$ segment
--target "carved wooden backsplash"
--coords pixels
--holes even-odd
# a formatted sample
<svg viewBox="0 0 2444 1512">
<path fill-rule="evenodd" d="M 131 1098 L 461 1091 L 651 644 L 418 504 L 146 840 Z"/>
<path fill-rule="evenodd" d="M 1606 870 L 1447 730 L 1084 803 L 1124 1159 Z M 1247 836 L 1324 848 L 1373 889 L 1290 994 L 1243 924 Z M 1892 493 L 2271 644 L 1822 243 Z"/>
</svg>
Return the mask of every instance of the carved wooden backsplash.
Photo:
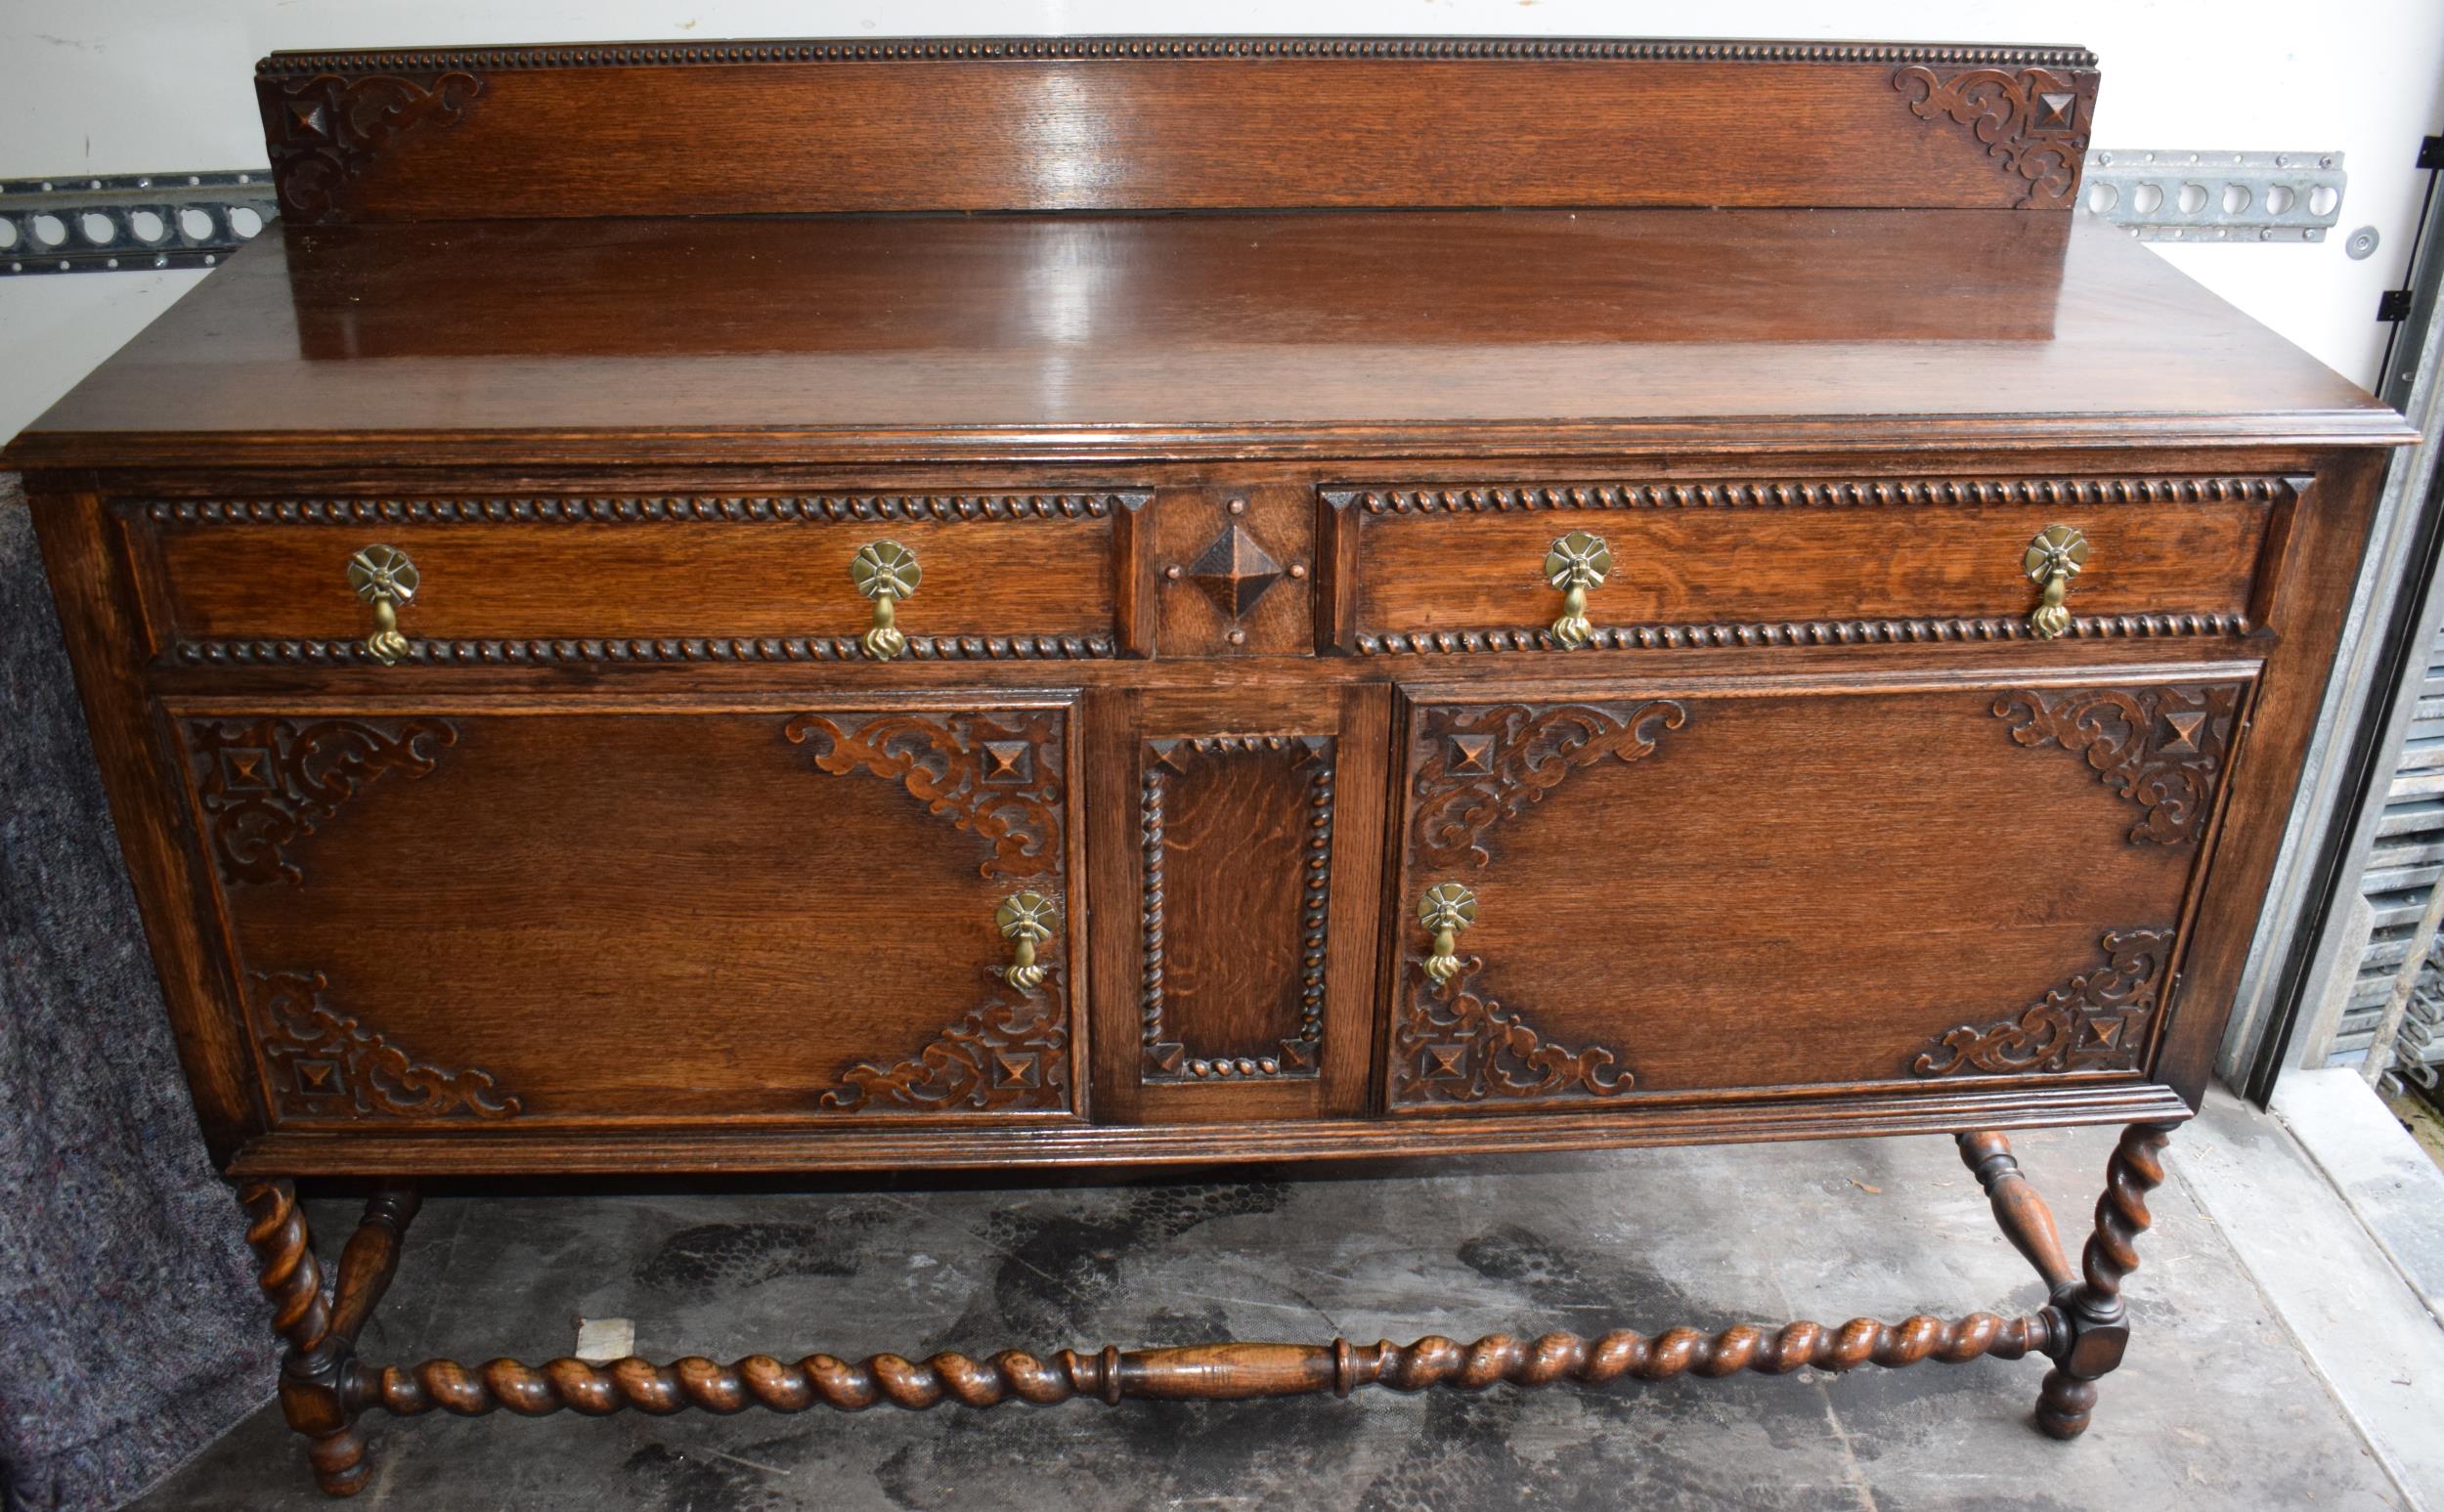
<svg viewBox="0 0 2444 1512">
<path fill-rule="evenodd" d="M 801 40 L 273 54 L 258 66 L 257 96 L 284 212 L 298 223 L 519 216 L 1435 205 L 1885 205 L 2063 210 L 2073 202 L 2097 87 L 2094 56 L 2079 48 L 1637 39 L 1177 36 Z M 489 199 L 503 147 L 552 129 L 559 151 L 517 154 L 527 194 Z M 681 143 L 708 131 L 724 141 L 728 172 L 691 172 Z M 615 154 L 630 170 L 614 178 L 570 174 L 561 164 Z M 1950 153 L 1900 151 L 1931 130 L 1957 140 Z M 1057 122 L 1022 107 L 1056 89 L 1067 104 Z M 924 117 L 923 141 L 874 125 Z M 923 109 L 945 93 L 970 97 L 968 110 Z M 792 159 L 790 143 L 823 142 L 829 153 Z M 652 109 L 638 109 L 638 74 L 650 71 Z M 1542 100 L 1569 108 L 1521 110 L 1516 102 Z M 859 172 L 835 171 L 852 149 Z"/>
</svg>

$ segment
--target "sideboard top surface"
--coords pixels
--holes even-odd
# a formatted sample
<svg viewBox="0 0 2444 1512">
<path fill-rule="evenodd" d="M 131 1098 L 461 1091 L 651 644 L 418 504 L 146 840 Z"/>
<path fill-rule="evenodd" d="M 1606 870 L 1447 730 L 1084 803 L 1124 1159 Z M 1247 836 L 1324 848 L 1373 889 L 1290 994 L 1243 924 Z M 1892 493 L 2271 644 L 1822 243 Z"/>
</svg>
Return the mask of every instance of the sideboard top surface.
<svg viewBox="0 0 2444 1512">
<path fill-rule="evenodd" d="M 391 462 L 809 461 L 850 456 L 1425 454 L 1683 444 L 1850 446 L 2251 441 L 2394 443 L 2410 435 L 2392 411 L 2116 231 L 2084 217 L 2002 211 L 1553 210 L 570 220 L 285 228 L 247 247 L 89 377 L 16 442 L 22 466 Z"/>
</svg>

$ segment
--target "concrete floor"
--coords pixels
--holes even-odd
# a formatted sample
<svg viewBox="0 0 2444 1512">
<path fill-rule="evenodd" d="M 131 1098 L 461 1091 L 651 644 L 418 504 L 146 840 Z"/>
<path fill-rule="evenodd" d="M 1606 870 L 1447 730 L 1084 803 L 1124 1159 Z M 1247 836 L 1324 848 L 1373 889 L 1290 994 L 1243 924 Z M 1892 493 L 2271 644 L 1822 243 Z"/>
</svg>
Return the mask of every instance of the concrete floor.
<svg viewBox="0 0 2444 1512">
<path fill-rule="evenodd" d="M 578 1318 L 628 1317 L 647 1357 L 1048 1348 L 1237 1337 L 1310 1340 L 1665 1325 L 2032 1309 L 2042 1298 L 1945 1139 L 1918 1139 L 1463 1162 L 1386 1174 L 991 1190 L 909 1187 L 820 1194 L 436 1198 L 413 1230 L 398 1283 L 362 1342 L 371 1361 L 568 1354 Z M 1477 1508 L 2117 1508 L 2411 1506 L 2179 1170 L 2182 1135 L 2129 1290 L 2135 1336 L 2084 1440 L 2057 1445 L 2029 1426 L 2042 1363 L 2032 1361 L 1615 1387 L 1204 1404 L 1142 1404 L 737 1416 L 372 1419 L 375 1476 L 355 1506 L 750 1512 L 783 1509 L 1163 1508 L 1467 1512 Z M 148 1510 L 325 1508 L 276 1409 L 268 1406 L 135 1505 Z M 2073 1243 L 2083 1236 L 2114 1131 L 2029 1134 L 2014 1145 Z M 354 1205 L 312 1203 L 326 1253 L 334 1253 Z"/>
</svg>

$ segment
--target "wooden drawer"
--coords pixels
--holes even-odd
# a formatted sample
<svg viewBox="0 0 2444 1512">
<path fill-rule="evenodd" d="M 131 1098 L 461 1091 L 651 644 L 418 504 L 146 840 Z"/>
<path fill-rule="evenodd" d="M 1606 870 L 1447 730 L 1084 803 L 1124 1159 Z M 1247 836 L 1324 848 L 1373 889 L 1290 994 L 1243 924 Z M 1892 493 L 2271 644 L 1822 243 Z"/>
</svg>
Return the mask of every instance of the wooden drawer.
<svg viewBox="0 0 2444 1512">
<path fill-rule="evenodd" d="M 2251 666 L 2226 664 L 2055 677 L 1736 687 L 1571 684 L 1411 690 L 1404 709 L 1395 957 L 1383 1078 L 1393 1112 L 1591 1108 L 1791 1091 L 2139 1075 L 2147 1066 L 2176 980 L 2184 920 L 2256 674 Z M 1451 957 L 1438 963 L 1429 895 L 1454 900 L 1463 915 Z"/>
<path fill-rule="evenodd" d="M 1562 649 L 1550 629 L 1565 597 L 1548 579 L 1548 554 L 1575 532 L 1595 538 L 1609 554 L 1602 582 L 1587 593 L 1593 647 L 2022 638 L 2041 591 L 2026 566 L 2037 534 L 2058 525 L 2081 534 L 2087 557 L 2066 595 L 2074 635 L 2135 635 L 2245 629 L 2256 620 L 2260 573 L 2297 497 L 2293 479 L 2263 477 L 1913 482 L 1654 483 L 1325 488 L 1325 558 L 1332 568 L 1322 634 L 1329 645 L 1364 654 Z"/>
<path fill-rule="evenodd" d="M 148 578 L 156 651 L 184 661 L 362 662 L 374 612 L 350 580 L 350 559 L 368 547 L 391 547 L 414 564 L 414 598 L 396 611 L 408 659 L 421 663 L 857 659 L 876 609 L 851 577 L 861 549 L 894 542 L 917 559 L 916 589 L 895 607 L 910 658 L 1105 657 L 1139 647 L 1122 609 L 1124 570 L 1143 491 L 1070 493 L 831 495 L 789 497 L 146 502 L 128 510 Z"/>
<path fill-rule="evenodd" d="M 270 1120 L 281 1128 L 876 1123 L 921 1118 L 1038 1121 L 1081 1112 L 1079 931 L 1074 706 L 1066 695 L 984 699 L 642 707 L 576 698 L 507 708 L 430 699 L 266 708 L 218 700 L 169 706 L 230 961 L 229 994 L 256 1052 Z M 1010 982 L 1004 903 L 1024 893 L 1045 900 L 1040 982 Z"/>
</svg>

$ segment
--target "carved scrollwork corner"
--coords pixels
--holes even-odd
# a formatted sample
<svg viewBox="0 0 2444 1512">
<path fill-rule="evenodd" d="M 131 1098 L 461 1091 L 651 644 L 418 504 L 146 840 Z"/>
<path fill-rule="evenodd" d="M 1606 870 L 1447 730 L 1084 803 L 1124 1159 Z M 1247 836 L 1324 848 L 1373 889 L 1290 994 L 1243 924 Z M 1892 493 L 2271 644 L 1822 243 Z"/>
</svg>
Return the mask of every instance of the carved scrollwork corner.
<svg viewBox="0 0 2444 1512">
<path fill-rule="evenodd" d="M 1631 763 L 1654 754 L 1662 732 L 1680 730 L 1689 718 L 1688 706 L 1672 700 L 1651 700 L 1634 705 L 1600 706 L 1575 704 L 1536 707 L 1521 705 L 1425 709 L 1417 737 L 1411 841 L 1414 864 L 1423 870 L 1444 871 L 1464 861 L 1481 869 L 1491 861 L 1482 836 L 1496 821 L 1516 816 L 1572 773 L 1609 758 Z"/>
<path fill-rule="evenodd" d="M 1994 700 L 1992 713 L 2009 721 L 2009 737 L 2024 747 L 2083 753 L 2100 779 L 2146 811 L 2129 833 L 2131 842 L 2178 845 L 2198 842 L 2211 814 L 2218 777 L 2235 735 L 2247 685 L 2234 682 L 2118 689 L 2086 687 L 2013 690 Z"/>
<path fill-rule="evenodd" d="M 785 738 L 796 744 L 823 741 L 813 759 L 817 769 L 836 775 L 861 771 L 897 783 L 935 813 L 987 842 L 993 849 L 979 869 L 985 878 L 1030 879 L 1056 875 L 1063 871 L 1064 720 L 1058 710 L 1022 711 L 999 717 L 960 713 L 905 712 L 835 717 L 811 713 L 792 716 L 781 729 Z"/>
<path fill-rule="evenodd" d="M 453 69 L 421 79 L 381 73 L 350 77 L 328 73 L 264 86 L 263 108 L 271 157 L 284 215 L 308 223 L 335 218 L 343 190 L 401 139 L 426 125 L 455 125 L 486 88 L 480 76 Z"/>
<path fill-rule="evenodd" d="M 494 1074 L 479 1068 L 450 1069 L 415 1059 L 384 1035 L 331 1009 L 323 999 L 329 984 L 322 972 L 251 972 L 263 1052 L 271 1067 L 273 1100 L 284 1115 L 309 1117 L 387 1115 L 404 1118 L 476 1117 L 501 1120 L 522 1112 L 521 1100 L 500 1093 Z"/>
<path fill-rule="evenodd" d="M 2018 1015 L 1983 1025 L 1964 1023 L 1947 1031 L 1919 1051 L 1908 1064 L 1911 1075 L 1929 1079 L 1959 1073 L 2012 1074 L 2134 1069 L 2145 1050 L 2150 1024 L 2161 1001 L 2164 975 L 2175 937 L 2171 929 L 2135 929 L 2106 933 L 2101 942 L 2107 964 L 2069 979 Z"/>
<path fill-rule="evenodd" d="M 2069 76 L 2045 67 L 1977 67 L 1942 76 L 1923 65 L 1910 65 L 1896 71 L 1892 82 L 1920 119 L 1931 122 L 1945 119 L 1966 128 L 1993 159 L 2027 183 L 2022 208 L 2067 208 L 2073 203 L 2087 143 L 2094 93 L 2094 74 Z"/>
<path fill-rule="evenodd" d="M 458 742 L 457 728 L 441 719 L 415 718 L 395 721 L 259 719 L 193 719 L 185 725 L 199 807 L 221 877 L 229 883 L 303 883 L 303 873 L 286 854 L 286 847 L 332 817 L 344 802 L 387 773 L 419 779 L 436 769 L 438 750 Z"/>
<path fill-rule="evenodd" d="M 901 1112 L 994 1111 L 1063 1111 L 1069 1107 L 1068 1058 L 1069 1032 L 1062 1006 L 1068 999 L 1058 970 L 1049 972 L 1043 994 L 998 994 L 930 1039 L 911 1057 L 892 1063 L 863 1062 L 853 1065 L 817 1100 L 824 1111 L 847 1112 L 876 1108 Z"/>
<path fill-rule="evenodd" d="M 1393 1100 L 1396 1103 L 1471 1102 L 1497 1099 L 1548 1101 L 1601 1100 L 1626 1094 L 1636 1088 L 1636 1074 L 1619 1051 L 1597 1044 L 1576 1049 L 1547 1038 L 1520 1014 L 1468 989 L 1482 960 L 1468 957 L 1451 980 L 1437 986 L 1417 958 L 1407 964 L 1407 989 L 1393 1035 Z"/>
</svg>

